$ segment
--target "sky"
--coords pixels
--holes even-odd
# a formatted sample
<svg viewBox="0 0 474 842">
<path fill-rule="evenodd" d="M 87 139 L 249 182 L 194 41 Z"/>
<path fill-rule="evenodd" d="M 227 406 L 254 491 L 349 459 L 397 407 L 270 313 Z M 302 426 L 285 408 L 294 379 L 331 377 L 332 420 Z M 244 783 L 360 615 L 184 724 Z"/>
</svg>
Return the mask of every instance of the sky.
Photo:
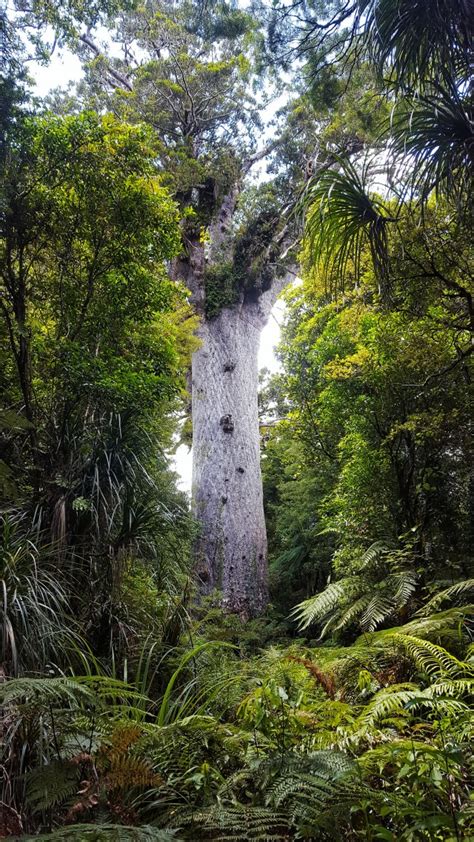
<svg viewBox="0 0 474 842">
<path fill-rule="evenodd" d="M 81 64 L 78 58 L 67 49 L 54 53 L 50 63 L 46 66 L 41 66 L 35 62 L 28 65 L 28 70 L 35 84 L 34 92 L 39 96 L 43 97 L 55 88 L 66 88 L 70 82 L 77 82 L 81 77 L 82 73 Z M 266 368 L 272 373 L 279 370 L 279 364 L 274 352 L 280 338 L 280 328 L 284 315 L 284 301 L 278 300 L 273 308 L 270 318 L 261 335 L 258 360 L 260 370 Z M 189 494 L 191 490 L 192 456 L 192 451 L 185 445 L 181 445 L 172 457 L 172 461 L 179 478 L 178 484 L 181 489 Z"/>
</svg>

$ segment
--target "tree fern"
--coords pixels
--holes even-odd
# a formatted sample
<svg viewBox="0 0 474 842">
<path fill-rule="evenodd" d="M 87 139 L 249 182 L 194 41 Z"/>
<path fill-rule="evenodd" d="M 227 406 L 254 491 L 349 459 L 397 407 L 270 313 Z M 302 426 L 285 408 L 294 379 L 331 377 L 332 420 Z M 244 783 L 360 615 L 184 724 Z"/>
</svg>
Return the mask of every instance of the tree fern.
<svg viewBox="0 0 474 842">
<path fill-rule="evenodd" d="M 437 613 L 429 613 L 423 609 L 417 612 L 413 619 L 397 629 L 392 629 L 403 634 L 409 634 L 416 637 L 434 639 L 439 642 L 446 641 L 462 641 L 466 628 L 466 622 L 474 613 L 474 605 L 468 605 L 458 608 L 453 608 Z"/>
<path fill-rule="evenodd" d="M 429 641 L 399 632 L 393 632 L 385 636 L 394 642 L 402 646 L 421 669 L 429 675 L 449 676 L 453 678 L 458 678 L 465 674 L 474 676 L 474 665 L 459 660 L 442 647 Z"/>
<path fill-rule="evenodd" d="M 53 678 L 18 678 L 0 683 L 0 698 L 4 706 L 13 705 L 21 705 L 26 708 L 30 705 L 36 709 L 48 708 L 51 704 L 55 705 L 68 703 L 76 706 L 82 702 L 92 701 L 93 696 L 90 686 L 84 683 L 80 683 L 77 679 L 64 676 Z"/>
<path fill-rule="evenodd" d="M 326 621 L 321 633 L 321 639 L 330 631 L 347 628 L 356 622 L 364 632 L 371 632 L 388 620 L 394 618 L 397 614 L 409 601 L 416 588 L 418 577 L 416 573 L 408 567 L 397 568 L 400 564 L 405 565 L 406 560 L 403 554 L 400 558 L 398 553 L 386 550 L 382 554 L 380 546 L 374 546 L 363 558 L 361 565 L 361 572 L 329 584 L 323 592 L 302 602 L 293 609 L 292 616 L 298 621 L 300 629 L 307 629 L 312 623 Z"/>
<path fill-rule="evenodd" d="M 300 629 L 304 630 L 311 624 L 324 618 L 334 609 L 337 607 L 342 599 L 347 599 L 348 595 L 357 594 L 361 582 L 357 576 L 352 578 L 346 578 L 328 585 L 322 593 L 299 604 L 292 612 L 292 616 L 298 621 Z"/>
<path fill-rule="evenodd" d="M 414 699 L 420 691 L 417 685 L 412 683 L 406 683 L 402 684 L 396 684 L 378 691 L 366 706 L 361 714 L 357 723 L 359 730 L 366 733 L 368 728 L 377 724 L 383 720 L 396 714 L 403 713 L 406 705 Z"/>
</svg>

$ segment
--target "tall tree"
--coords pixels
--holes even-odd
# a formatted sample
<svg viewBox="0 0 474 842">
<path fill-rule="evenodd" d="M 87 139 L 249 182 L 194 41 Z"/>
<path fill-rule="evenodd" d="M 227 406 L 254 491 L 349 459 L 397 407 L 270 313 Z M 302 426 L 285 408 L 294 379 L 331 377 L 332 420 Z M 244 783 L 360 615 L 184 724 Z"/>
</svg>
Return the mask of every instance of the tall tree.
<svg viewBox="0 0 474 842">
<path fill-rule="evenodd" d="M 274 141 L 259 149 L 255 138 L 262 128 L 258 113 L 265 105 L 263 94 L 257 95 L 259 79 L 253 69 L 258 34 L 251 16 L 224 3 L 210 13 L 189 4 L 163 4 L 152 1 L 121 19 L 114 37 L 122 45 L 123 59 L 107 58 L 88 34 L 82 41 L 93 58 L 89 65 L 90 84 L 103 101 L 105 78 L 108 106 L 132 120 L 144 120 L 156 129 L 158 165 L 167 173 L 183 212 L 181 255 L 172 263 L 171 275 L 184 281 L 191 293 L 191 300 L 201 319 L 199 333 L 201 344 L 192 361 L 193 506 L 202 530 L 196 548 L 196 569 L 203 591 L 222 590 L 225 609 L 245 615 L 258 614 L 267 603 L 267 546 L 260 467 L 257 396 L 259 336 L 278 294 L 291 275 L 287 274 L 289 230 L 284 218 L 284 203 L 268 196 L 257 201 L 255 213 L 245 214 L 241 206 L 242 190 L 251 168 L 274 148 Z"/>
<path fill-rule="evenodd" d="M 0 497 L 3 523 L 1 575 L 5 592 L 6 627 L 22 628 L 23 615 L 17 601 L 24 592 L 32 604 L 48 602 L 40 584 L 34 589 L 36 567 L 75 600 L 73 613 L 89 615 L 84 624 L 96 651 L 104 654 L 128 625 L 116 621 L 122 586 L 132 563 L 135 576 L 148 564 L 167 593 L 179 577 L 180 551 L 173 572 L 168 539 L 173 540 L 173 523 L 182 522 L 184 500 L 174 493 L 162 452 L 172 436 L 167 414 L 177 406 L 190 356 L 192 322 L 183 287 L 169 280 L 165 266 L 179 251 L 178 208 L 156 177 L 149 130 L 121 124 L 111 116 L 100 118 L 91 112 L 66 118 L 20 116 L 7 133 L 0 226 L 0 343 L 2 407 L 0 411 Z M 16 544 L 27 547 L 32 535 L 37 546 L 46 549 L 37 565 L 36 555 L 25 551 L 23 567 L 15 567 Z M 15 649 L 22 664 L 19 642 L 3 658 L 9 672 Z M 24 636 L 31 656 L 31 638 L 26 630 Z M 48 609 L 39 618 L 48 627 Z M 35 669 L 41 654 L 34 650 Z"/>
</svg>

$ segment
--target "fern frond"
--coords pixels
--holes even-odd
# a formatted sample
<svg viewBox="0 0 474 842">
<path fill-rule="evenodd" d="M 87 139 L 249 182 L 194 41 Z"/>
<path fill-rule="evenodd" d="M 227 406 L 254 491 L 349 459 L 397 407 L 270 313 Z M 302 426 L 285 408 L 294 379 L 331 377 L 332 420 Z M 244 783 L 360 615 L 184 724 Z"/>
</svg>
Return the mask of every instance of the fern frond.
<svg viewBox="0 0 474 842">
<path fill-rule="evenodd" d="M 49 809 L 58 806 L 77 791 L 79 782 L 77 766 L 70 763 L 56 760 L 47 765 L 43 765 L 28 772 L 25 779 L 26 785 L 26 791 L 25 802 L 31 809 L 33 813 Z"/>
<path fill-rule="evenodd" d="M 69 703 L 75 705 L 93 698 L 90 687 L 80 683 L 76 679 L 63 676 L 54 678 L 16 678 L 0 683 L 0 698 L 3 705 L 27 705 L 34 704 L 38 707 L 48 707 L 52 704 Z"/>
<path fill-rule="evenodd" d="M 429 641 L 409 635 L 405 635 L 400 631 L 386 635 L 394 642 L 403 646 L 409 655 L 422 670 L 430 675 L 444 673 L 454 678 L 466 673 L 470 673 L 474 675 L 474 666 L 459 660 L 442 647 Z"/>
<path fill-rule="evenodd" d="M 176 830 L 164 830 L 151 826 L 129 827 L 110 824 L 76 824 L 56 829 L 48 834 L 31 837 L 22 837 L 22 842 L 37 842 L 37 840 L 47 840 L 53 842 L 61 842 L 61 840 L 74 840 L 74 842 L 108 842 L 183 842 L 176 835 Z"/>
<path fill-rule="evenodd" d="M 347 628 L 350 625 L 365 612 L 371 600 L 370 594 L 365 594 L 361 596 L 342 613 L 340 618 L 334 628 L 338 630 Z"/>
<path fill-rule="evenodd" d="M 358 720 L 358 731 L 363 731 L 376 724 L 395 714 L 400 715 L 406 715 L 405 706 L 414 700 L 420 692 L 418 686 L 412 683 L 406 683 L 389 686 L 378 691 L 370 701 L 361 714 Z"/>
<path fill-rule="evenodd" d="M 465 595 L 471 598 L 474 593 L 474 577 L 455 584 L 445 589 L 440 591 L 425 604 L 417 613 L 418 616 L 425 616 L 430 614 L 441 606 L 444 602 L 462 599 Z"/>
<path fill-rule="evenodd" d="M 439 679 L 423 692 L 429 697 L 444 696 L 451 696 L 460 699 L 464 696 L 474 696 L 474 677 L 472 678 L 463 678 L 450 680 L 448 679 Z"/>
<path fill-rule="evenodd" d="M 329 584 L 323 592 L 302 602 L 292 611 L 292 615 L 298 622 L 301 630 L 305 629 L 313 623 L 324 618 L 344 600 L 351 596 L 357 596 L 361 585 L 359 577 L 347 577 L 336 582 Z"/>
<path fill-rule="evenodd" d="M 393 613 L 394 609 L 393 601 L 383 593 L 375 593 L 371 598 L 361 617 L 361 628 L 369 632 L 373 631 Z"/>
<path fill-rule="evenodd" d="M 277 812 L 273 809 L 235 804 L 237 805 L 219 805 L 194 817 L 195 822 L 207 833 L 212 833 L 212 839 L 218 842 L 282 842 L 288 839 L 289 821 L 287 814 Z"/>
<path fill-rule="evenodd" d="M 373 563 L 373 562 L 378 560 L 390 551 L 390 549 L 384 541 L 376 541 L 363 553 L 361 560 L 360 569 L 364 569 Z"/>
<path fill-rule="evenodd" d="M 467 617 L 474 615 L 474 605 L 465 605 L 467 606 L 451 608 L 445 611 L 434 614 L 420 615 L 419 613 L 410 621 L 403 626 L 393 631 L 397 631 L 404 634 L 408 634 L 417 637 L 430 639 L 434 637 L 438 640 L 461 639 L 463 626 Z"/>
<path fill-rule="evenodd" d="M 396 607 L 403 607 L 408 601 L 417 587 L 418 579 L 416 572 L 409 570 L 403 570 L 392 574 L 388 578 L 387 583 L 394 588 L 393 598 Z"/>
</svg>

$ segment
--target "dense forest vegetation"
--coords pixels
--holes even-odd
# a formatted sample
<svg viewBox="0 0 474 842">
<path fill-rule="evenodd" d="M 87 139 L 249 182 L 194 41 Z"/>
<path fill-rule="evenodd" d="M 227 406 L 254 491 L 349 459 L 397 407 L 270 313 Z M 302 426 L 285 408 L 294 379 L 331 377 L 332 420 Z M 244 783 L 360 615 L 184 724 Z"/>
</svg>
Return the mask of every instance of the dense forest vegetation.
<svg viewBox="0 0 474 842">
<path fill-rule="evenodd" d="M 472 469 L 473 193 L 472 4 L 467 0 L 308 0 L 243 3 L 179 0 L 17 0 L 0 10 L 0 385 L 0 618 L 1 838 L 178 842 L 186 840 L 381 840 L 409 842 L 474 840 L 474 643 L 474 478 Z M 80 56 L 84 76 L 75 87 L 35 97 L 29 62 L 53 63 L 59 47 Z M 278 295 L 286 302 L 277 374 L 262 373 L 257 405 L 257 352 L 260 332 Z M 193 502 L 180 490 L 170 456 L 180 441 L 194 446 Z"/>
</svg>

